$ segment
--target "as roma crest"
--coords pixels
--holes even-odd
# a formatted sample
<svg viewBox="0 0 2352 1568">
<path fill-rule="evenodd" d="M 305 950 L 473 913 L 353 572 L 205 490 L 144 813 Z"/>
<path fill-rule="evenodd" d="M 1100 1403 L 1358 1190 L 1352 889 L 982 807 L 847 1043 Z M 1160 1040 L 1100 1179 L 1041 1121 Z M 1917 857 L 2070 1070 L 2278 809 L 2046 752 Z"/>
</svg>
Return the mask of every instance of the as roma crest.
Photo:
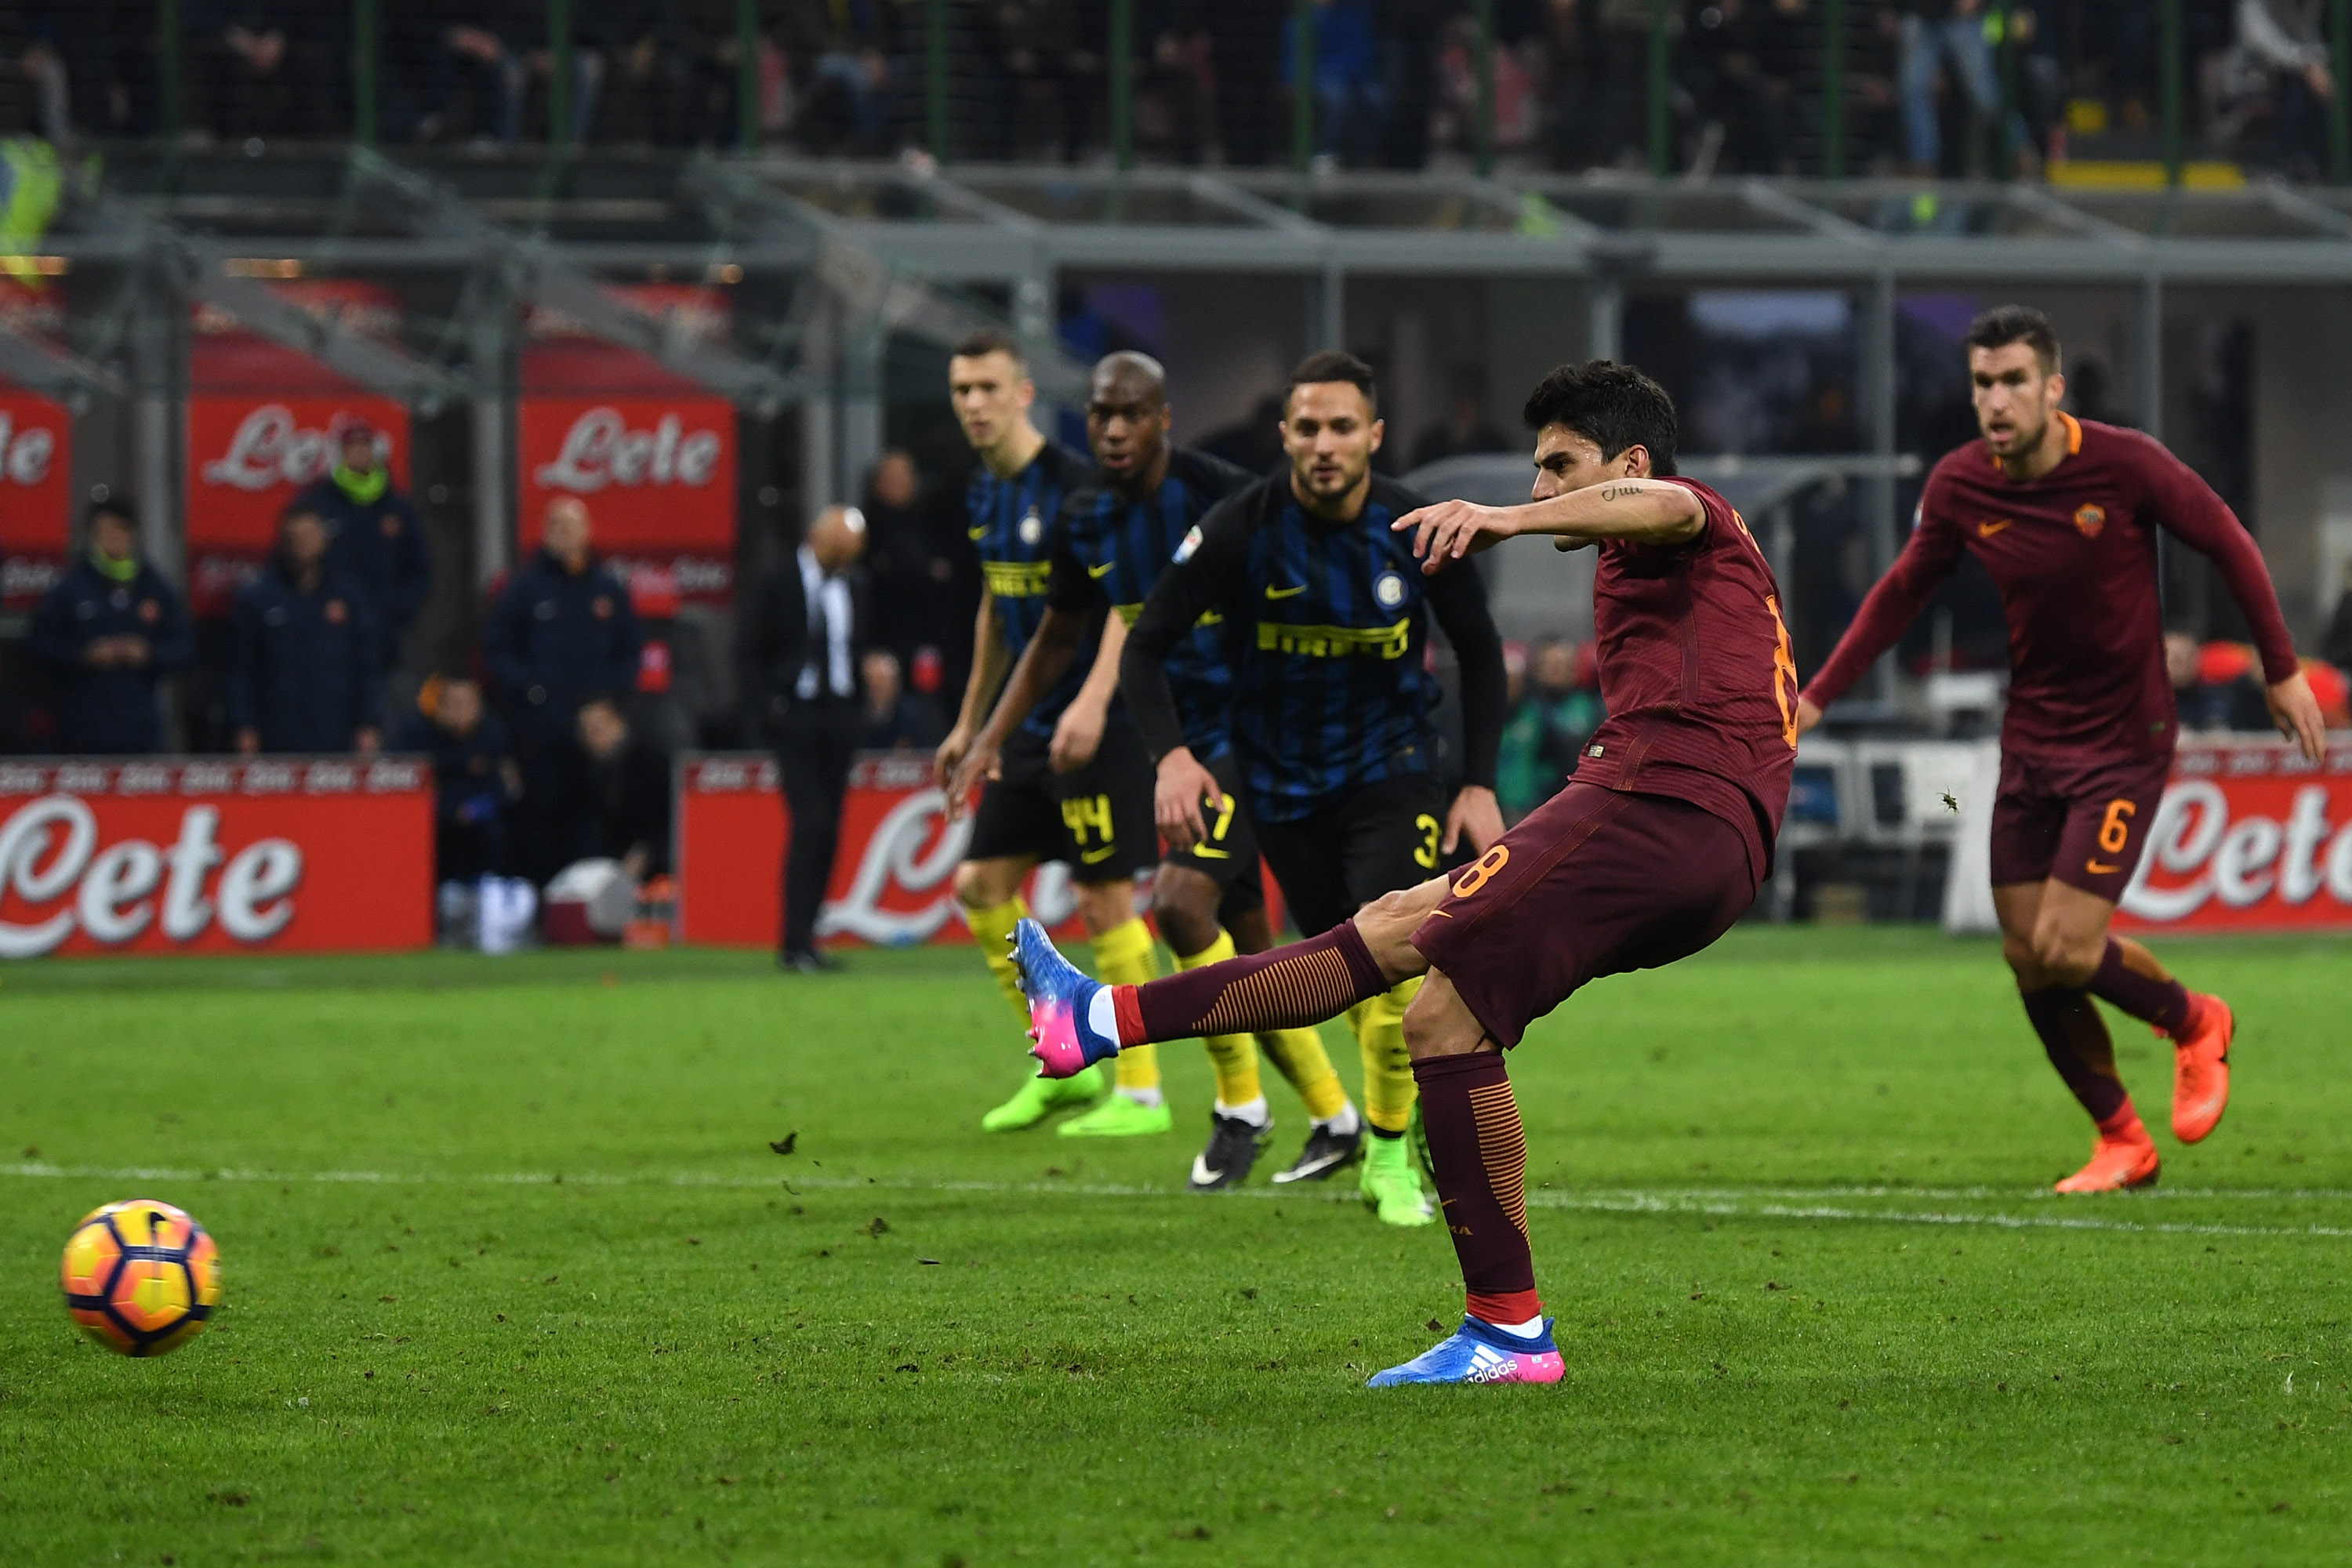
<svg viewBox="0 0 2352 1568">
<path fill-rule="evenodd" d="M 2104 508 L 2095 504 L 2087 504 L 2079 508 L 2074 515 L 2074 524 L 2085 538 L 2095 539 L 2103 530 L 2106 518 Z"/>
</svg>

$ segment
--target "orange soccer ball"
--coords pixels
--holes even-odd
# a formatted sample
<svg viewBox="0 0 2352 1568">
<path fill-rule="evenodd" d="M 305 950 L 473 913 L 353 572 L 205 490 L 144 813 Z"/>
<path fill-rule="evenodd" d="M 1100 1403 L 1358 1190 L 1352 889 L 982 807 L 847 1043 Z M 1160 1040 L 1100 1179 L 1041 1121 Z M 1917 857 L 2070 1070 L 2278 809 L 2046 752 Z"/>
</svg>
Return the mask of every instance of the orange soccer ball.
<svg viewBox="0 0 2352 1568">
<path fill-rule="evenodd" d="M 68 1310 L 86 1335 L 111 1351 L 136 1358 L 164 1354 L 194 1337 L 213 1313 L 221 1293 L 217 1247 L 209 1235 L 183 1210 L 153 1200 L 132 1200 L 107 1205 L 84 1217 L 67 1242 L 61 1261 L 61 1282 Z"/>
</svg>

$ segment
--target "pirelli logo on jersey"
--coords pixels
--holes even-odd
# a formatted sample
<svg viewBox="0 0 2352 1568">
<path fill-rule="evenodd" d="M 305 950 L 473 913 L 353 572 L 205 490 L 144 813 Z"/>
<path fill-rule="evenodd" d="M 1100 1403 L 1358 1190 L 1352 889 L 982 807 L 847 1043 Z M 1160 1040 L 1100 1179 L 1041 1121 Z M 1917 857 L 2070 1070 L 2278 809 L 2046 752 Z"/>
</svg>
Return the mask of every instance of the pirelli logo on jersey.
<svg viewBox="0 0 2352 1568">
<path fill-rule="evenodd" d="M 1052 562 L 1024 563 L 1018 562 L 982 561 L 984 582 L 990 593 L 999 597 L 1020 598 L 1042 597 L 1049 592 L 1052 571 Z"/>
<path fill-rule="evenodd" d="M 1259 622 L 1257 645 L 1260 650 L 1315 658 L 1376 657 L 1389 661 L 1403 658 L 1409 647 L 1411 620 L 1409 616 L 1385 627 L 1364 628 L 1266 622 Z"/>
<path fill-rule="evenodd" d="M 1145 606 L 1142 603 L 1115 605 L 1114 612 L 1131 628 L 1137 622 Z M 1214 626 L 1223 624 L 1223 616 L 1218 611 L 1211 610 L 1202 613 L 1193 625 L 1200 627 Z"/>
</svg>

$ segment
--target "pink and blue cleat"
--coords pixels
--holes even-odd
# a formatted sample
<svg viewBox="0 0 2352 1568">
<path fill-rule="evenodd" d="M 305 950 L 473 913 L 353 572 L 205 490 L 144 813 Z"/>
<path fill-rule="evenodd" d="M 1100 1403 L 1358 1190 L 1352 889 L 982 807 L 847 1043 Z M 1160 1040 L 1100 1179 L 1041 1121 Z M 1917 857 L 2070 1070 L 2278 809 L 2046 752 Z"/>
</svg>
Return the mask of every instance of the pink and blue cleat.
<svg viewBox="0 0 2352 1568">
<path fill-rule="evenodd" d="M 1564 1376 L 1564 1362 L 1551 1336 L 1553 1319 L 1544 1319 L 1541 1333 L 1530 1339 L 1500 1329 L 1467 1314 L 1460 1329 L 1413 1360 L 1376 1373 L 1367 1381 L 1367 1387 L 1388 1387 L 1410 1384 L 1555 1384 Z"/>
<path fill-rule="evenodd" d="M 1097 996 L 1108 988 L 1082 973 L 1061 955 L 1044 929 L 1033 920 L 1018 921 L 1010 941 L 1024 991 L 1030 1000 L 1032 1054 L 1041 1062 L 1042 1077 L 1064 1079 L 1118 1053 L 1117 1036 L 1105 1037 L 1090 1018 Z"/>
</svg>

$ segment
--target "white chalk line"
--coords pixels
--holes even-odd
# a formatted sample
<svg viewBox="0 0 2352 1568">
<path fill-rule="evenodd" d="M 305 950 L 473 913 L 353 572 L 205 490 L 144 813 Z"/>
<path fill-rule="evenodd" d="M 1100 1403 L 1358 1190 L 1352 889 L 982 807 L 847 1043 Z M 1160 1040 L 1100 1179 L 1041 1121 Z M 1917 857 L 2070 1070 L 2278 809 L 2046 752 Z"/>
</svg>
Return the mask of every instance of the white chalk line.
<svg viewBox="0 0 2352 1568">
<path fill-rule="evenodd" d="M 2107 1218 L 2089 1215 L 1986 1213 L 1852 1207 L 1822 1202 L 1831 1198 L 1882 1197 L 1929 1202 L 1975 1199 L 2058 1204 L 2048 1191 L 1972 1187 L 1938 1189 L 1877 1186 L 1565 1191 L 1540 1187 L 1527 1194 L 1528 1207 L 1573 1212 L 1634 1215 L 1693 1215 L 1711 1217 L 2243 1237 L 2352 1237 L 2352 1226 L 2260 1226 Z M 289 1172 L 264 1170 L 65 1166 L 42 1163 L 0 1163 L 0 1177 L 188 1183 L 215 1182 L 327 1184 L 636 1187 L 898 1192 L 1124 1198 L 1191 1195 L 1171 1187 L 1055 1181 L 1014 1182 L 793 1174 L 760 1178 L 713 1173 Z M 2352 1191 L 2341 1189 L 2196 1189 L 2129 1194 L 2135 1205 L 2159 1195 L 2174 1199 L 2261 1199 L 2276 1202 L 2352 1201 Z M 1351 1202 L 1352 1193 L 1328 1188 L 1315 1190 L 1241 1188 L 1219 1196 L 1301 1202 Z"/>
</svg>

